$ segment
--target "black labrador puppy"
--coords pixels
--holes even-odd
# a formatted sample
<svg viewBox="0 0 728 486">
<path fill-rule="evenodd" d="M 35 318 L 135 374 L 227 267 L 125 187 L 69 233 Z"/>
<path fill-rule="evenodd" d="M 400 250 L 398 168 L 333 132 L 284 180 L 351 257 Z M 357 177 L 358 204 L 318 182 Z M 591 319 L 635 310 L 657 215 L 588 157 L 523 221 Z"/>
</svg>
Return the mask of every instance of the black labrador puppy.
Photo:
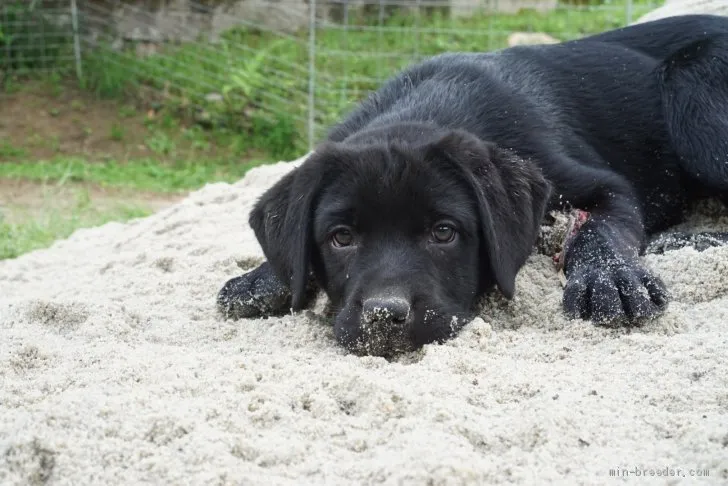
<svg viewBox="0 0 728 486">
<path fill-rule="evenodd" d="M 556 45 L 516 47 L 489 53 L 455 53 L 440 55 L 410 67 L 387 82 L 330 131 L 327 139 L 301 164 L 261 197 L 248 219 L 267 259 L 259 268 L 227 282 L 217 298 L 222 313 L 233 318 L 275 315 L 306 307 L 319 288 L 325 291 L 333 308 L 335 337 L 352 351 L 384 355 L 453 337 L 473 313 L 480 298 L 497 287 L 508 299 L 514 295 L 516 275 L 531 253 L 546 211 L 578 209 L 588 216 L 565 244 L 562 258 L 566 280 L 563 303 L 567 316 L 601 322 L 632 323 L 661 314 L 670 300 L 663 282 L 640 264 L 648 236 L 681 221 L 689 203 L 703 197 L 728 195 L 728 18 L 697 15 L 666 18 Z"/>
</svg>

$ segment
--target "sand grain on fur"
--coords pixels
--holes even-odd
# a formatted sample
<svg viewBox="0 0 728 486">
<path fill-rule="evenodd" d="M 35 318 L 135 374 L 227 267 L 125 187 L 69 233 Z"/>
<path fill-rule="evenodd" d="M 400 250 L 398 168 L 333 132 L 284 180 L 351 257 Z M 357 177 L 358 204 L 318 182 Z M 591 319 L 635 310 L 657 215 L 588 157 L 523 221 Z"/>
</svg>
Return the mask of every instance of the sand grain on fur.
<svg viewBox="0 0 728 486">
<path fill-rule="evenodd" d="M 51 247 L 0 264 L 0 484 L 233 484 L 256 485 L 354 484 L 616 484 L 609 469 L 680 469 L 685 476 L 649 477 L 653 484 L 727 484 L 728 470 L 728 246 L 698 252 L 688 248 L 645 258 L 646 264 L 663 276 L 675 298 L 666 315 L 638 329 L 615 329 L 564 320 L 560 309 L 561 287 L 549 257 L 534 255 L 520 274 L 516 299 L 509 303 L 493 296 L 480 318 L 467 325 L 456 340 L 405 355 L 395 362 L 345 354 L 334 342 L 332 331 L 320 313 L 310 311 L 274 319 L 224 321 L 215 310 L 215 295 L 225 281 L 262 262 L 262 253 L 247 223 L 247 213 L 257 197 L 291 167 L 290 163 L 258 168 L 237 184 L 211 184 L 176 205 L 145 219 L 80 231 Z M 709 471 L 696 483 L 689 470 Z"/>
</svg>

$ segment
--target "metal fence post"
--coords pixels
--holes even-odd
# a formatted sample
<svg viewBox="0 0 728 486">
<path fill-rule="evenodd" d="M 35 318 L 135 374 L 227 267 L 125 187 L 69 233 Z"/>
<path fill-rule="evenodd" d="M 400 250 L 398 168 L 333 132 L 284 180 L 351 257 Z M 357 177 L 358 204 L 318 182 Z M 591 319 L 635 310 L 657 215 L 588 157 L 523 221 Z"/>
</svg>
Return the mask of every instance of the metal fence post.
<svg viewBox="0 0 728 486">
<path fill-rule="evenodd" d="M 71 0 L 71 10 L 72 24 L 74 40 L 74 51 L 76 71 L 77 76 L 80 81 L 83 76 L 81 54 L 80 46 L 80 42 L 78 18 L 78 12 L 76 0 Z"/>
<path fill-rule="evenodd" d="M 308 51 L 309 59 L 308 106 L 308 145 L 309 151 L 313 150 L 315 133 L 315 87 L 316 77 L 315 79 L 316 69 L 315 59 L 316 53 L 316 0 L 310 0 L 309 5 L 310 10 L 309 17 L 309 42 Z"/>
<path fill-rule="evenodd" d="M 12 53 L 11 48 L 11 42 L 5 40 L 5 48 L 6 52 L 5 63 L 3 63 L 7 65 L 4 66 L 9 72 L 12 68 L 12 64 L 11 57 Z M 3 26 L 9 26 L 8 17 L 8 6 L 4 4 L 2 5 L 3 15 Z M 7 35 L 4 32 L 3 35 Z"/>
<path fill-rule="evenodd" d="M 626 25 L 630 25 L 632 23 L 633 11 L 633 7 L 632 0 L 627 0 L 625 8 L 626 10 L 625 14 L 626 16 Z"/>
</svg>

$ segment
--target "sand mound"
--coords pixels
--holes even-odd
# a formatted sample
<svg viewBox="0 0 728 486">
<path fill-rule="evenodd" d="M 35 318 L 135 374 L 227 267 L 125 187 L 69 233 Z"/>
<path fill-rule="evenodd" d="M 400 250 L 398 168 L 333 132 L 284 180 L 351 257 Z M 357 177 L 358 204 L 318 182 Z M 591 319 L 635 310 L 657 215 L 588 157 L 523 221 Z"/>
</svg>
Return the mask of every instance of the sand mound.
<svg viewBox="0 0 728 486">
<path fill-rule="evenodd" d="M 315 312 L 275 319 L 226 322 L 215 313 L 215 295 L 225 280 L 260 262 L 263 256 L 245 219 L 253 201 L 291 166 L 279 164 L 254 170 L 238 184 L 211 184 L 177 205 L 145 219 L 80 231 L 49 249 L 0 264 L 0 484 L 242 484 L 246 485 L 551 483 L 615 484 L 609 473 L 673 474 L 674 483 L 691 480 L 691 470 L 710 475 L 699 484 L 727 484 L 728 466 L 728 246 L 698 253 L 689 248 L 647 258 L 647 264 L 662 274 L 676 298 L 666 316 L 637 330 L 598 328 L 587 322 L 566 322 L 560 313 L 560 284 L 548 257 L 534 256 L 519 277 L 517 298 L 509 304 L 497 299 L 450 344 L 428 346 L 395 362 L 345 354 L 335 343 L 327 323 Z M 665 484 L 665 477 L 654 477 L 655 484 Z M 728 228 L 728 217 L 717 222 Z"/>
<path fill-rule="evenodd" d="M 728 3 L 724 0 L 666 0 L 663 5 L 649 12 L 638 19 L 635 23 L 642 23 L 646 22 L 674 16 L 693 14 L 728 15 Z"/>
</svg>

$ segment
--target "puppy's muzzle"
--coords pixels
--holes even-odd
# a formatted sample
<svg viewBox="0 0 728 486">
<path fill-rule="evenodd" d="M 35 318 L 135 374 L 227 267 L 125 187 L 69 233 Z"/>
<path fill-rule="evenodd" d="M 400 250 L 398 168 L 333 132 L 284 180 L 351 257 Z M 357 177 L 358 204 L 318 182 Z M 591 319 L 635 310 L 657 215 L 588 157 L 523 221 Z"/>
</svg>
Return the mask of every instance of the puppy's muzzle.
<svg viewBox="0 0 728 486">
<path fill-rule="evenodd" d="M 411 334 L 414 317 L 414 313 L 408 300 L 401 297 L 389 296 L 368 298 L 363 301 L 360 319 L 360 337 L 354 346 L 367 354 L 385 356 L 411 350 L 413 346 Z"/>
<path fill-rule="evenodd" d="M 381 325 L 384 327 L 406 327 L 410 319 L 411 313 L 411 307 L 409 302 L 403 298 L 399 297 L 376 297 L 367 299 L 362 303 L 362 323 L 370 325 Z"/>
</svg>

